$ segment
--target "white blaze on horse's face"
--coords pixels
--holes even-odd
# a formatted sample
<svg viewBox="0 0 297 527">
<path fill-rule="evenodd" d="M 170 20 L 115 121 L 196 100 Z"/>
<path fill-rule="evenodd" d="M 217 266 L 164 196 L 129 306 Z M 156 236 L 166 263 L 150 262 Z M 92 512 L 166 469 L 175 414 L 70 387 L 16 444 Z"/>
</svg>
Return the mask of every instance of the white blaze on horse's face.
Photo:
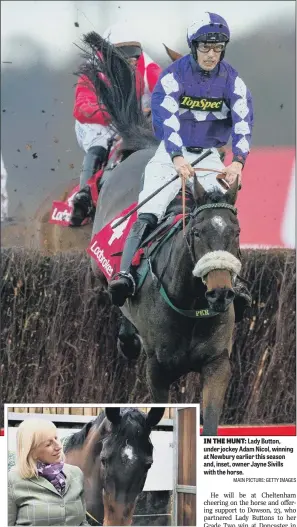
<svg viewBox="0 0 297 527">
<path fill-rule="evenodd" d="M 227 225 L 224 219 L 220 216 L 215 216 L 210 220 L 213 226 L 222 234 L 225 229 Z"/>
<path fill-rule="evenodd" d="M 122 458 L 125 462 L 126 461 L 132 462 L 136 460 L 136 457 L 133 450 L 132 446 L 127 444 L 125 447 L 122 451 Z"/>
</svg>

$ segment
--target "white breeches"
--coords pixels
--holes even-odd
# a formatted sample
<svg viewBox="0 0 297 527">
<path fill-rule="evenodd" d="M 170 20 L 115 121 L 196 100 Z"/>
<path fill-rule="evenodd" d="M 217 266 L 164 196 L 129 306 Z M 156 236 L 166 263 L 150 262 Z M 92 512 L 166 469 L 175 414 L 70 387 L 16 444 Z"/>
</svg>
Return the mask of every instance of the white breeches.
<svg viewBox="0 0 297 527">
<path fill-rule="evenodd" d="M 87 153 L 90 148 L 94 146 L 101 146 L 107 149 L 108 140 L 115 134 L 108 126 L 104 126 L 100 124 L 89 124 L 87 123 L 83 124 L 76 120 L 75 123 L 75 130 L 79 146 Z"/>
<path fill-rule="evenodd" d="M 169 155 L 165 150 L 164 141 L 162 141 L 158 148 L 154 157 L 150 160 L 145 169 L 143 188 L 139 195 L 139 203 L 172 178 L 177 173 Z M 159 221 L 162 219 L 170 202 L 176 197 L 181 187 L 181 178 L 170 184 L 145 204 L 138 210 L 138 214 L 145 213 L 151 213 L 156 215 Z M 226 192 L 216 178 L 217 174 L 208 170 L 196 172 L 199 181 L 206 190 L 211 190 L 218 187 L 222 192 Z M 201 168 L 213 169 L 221 171 L 226 167 L 222 163 L 217 149 L 213 147 L 212 153 L 201 162 L 194 167 Z M 200 155 L 188 152 L 183 147 L 183 157 L 190 163 L 202 155 L 207 149 L 203 150 Z M 187 183 L 192 189 L 193 185 L 193 177 Z"/>
</svg>

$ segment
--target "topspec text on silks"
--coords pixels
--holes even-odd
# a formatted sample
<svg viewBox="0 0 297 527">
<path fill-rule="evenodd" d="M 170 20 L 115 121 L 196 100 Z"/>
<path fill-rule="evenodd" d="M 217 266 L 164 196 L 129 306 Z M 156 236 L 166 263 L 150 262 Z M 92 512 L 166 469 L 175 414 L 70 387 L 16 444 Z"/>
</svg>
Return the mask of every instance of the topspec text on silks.
<svg viewBox="0 0 297 527">
<path fill-rule="evenodd" d="M 181 97 L 179 106 L 183 109 L 189 109 L 194 110 L 218 112 L 222 110 L 223 99 L 211 98 L 195 97 L 186 95 Z"/>
</svg>

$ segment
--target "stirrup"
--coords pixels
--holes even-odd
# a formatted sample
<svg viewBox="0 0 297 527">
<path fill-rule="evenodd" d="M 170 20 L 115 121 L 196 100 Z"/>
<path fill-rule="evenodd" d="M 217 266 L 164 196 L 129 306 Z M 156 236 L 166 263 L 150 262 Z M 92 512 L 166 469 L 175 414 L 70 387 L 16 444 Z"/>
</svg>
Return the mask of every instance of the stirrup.
<svg viewBox="0 0 297 527">
<path fill-rule="evenodd" d="M 136 291 L 136 283 L 134 278 L 131 273 L 128 273 L 119 271 L 119 272 L 114 274 L 111 279 L 111 281 L 114 281 L 116 278 L 121 277 L 128 279 L 131 281 L 133 287 L 133 291 L 131 295 L 132 296 L 134 296 Z"/>
</svg>

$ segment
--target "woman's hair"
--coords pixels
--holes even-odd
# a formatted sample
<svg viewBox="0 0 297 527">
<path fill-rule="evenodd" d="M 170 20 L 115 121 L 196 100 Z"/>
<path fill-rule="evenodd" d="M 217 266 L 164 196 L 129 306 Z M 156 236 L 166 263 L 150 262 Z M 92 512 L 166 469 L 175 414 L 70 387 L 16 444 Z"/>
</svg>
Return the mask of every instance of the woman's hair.
<svg viewBox="0 0 297 527">
<path fill-rule="evenodd" d="M 46 438 L 46 433 L 54 431 L 55 425 L 51 421 L 35 418 L 30 418 L 30 419 L 23 421 L 18 428 L 17 435 L 17 461 L 16 465 L 21 477 L 25 479 L 34 477 L 38 477 L 36 462 L 33 457 L 34 451 Z M 65 459 L 63 452 L 62 459 Z"/>
</svg>

